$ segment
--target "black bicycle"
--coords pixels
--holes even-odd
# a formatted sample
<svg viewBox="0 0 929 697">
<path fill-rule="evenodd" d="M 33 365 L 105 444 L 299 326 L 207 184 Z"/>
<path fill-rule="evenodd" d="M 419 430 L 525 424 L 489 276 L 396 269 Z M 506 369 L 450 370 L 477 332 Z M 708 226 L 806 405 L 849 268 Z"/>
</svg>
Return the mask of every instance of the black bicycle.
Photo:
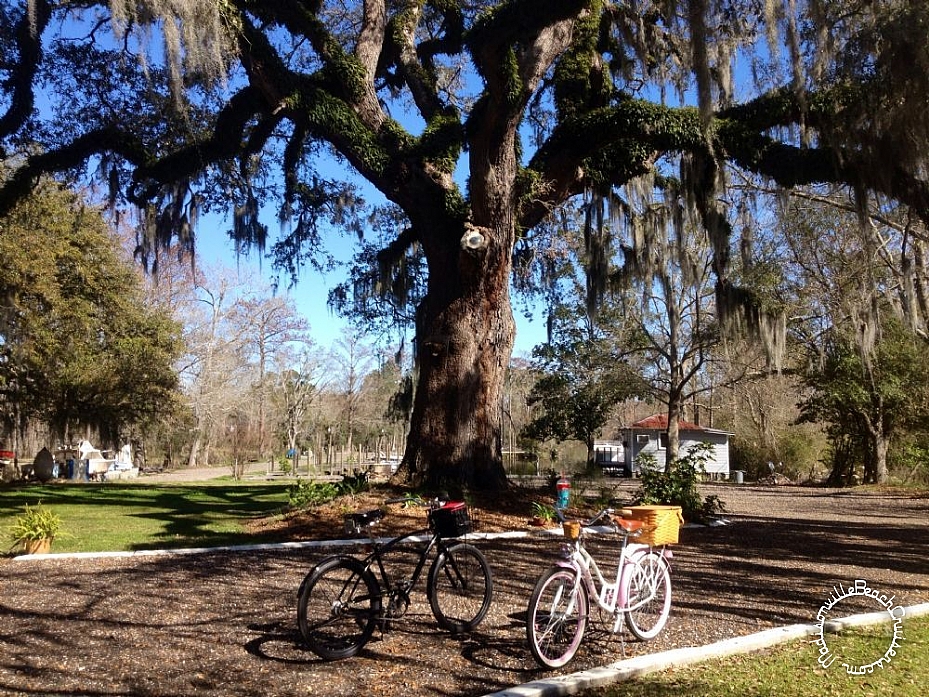
<svg viewBox="0 0 929 697">
<path fill-rule="evenodd" d="M 428 528 L 405 534 L 381 543 L 373 537 L 373 528 L 387 513 L 380 509 L 349 514 L 344 517 L 345 531 L 353 535 L 365 532 L 373 549 L 364 559 L 342 554 L 327 557 L 315 566 L 301 582 L 298 594 L 297 617 L 300 632 L 311 650 L 325 660 L 339 660 L 354 656 L 371 638 L 376 628 L 387 631 L 390 621 L 403 617 L 410 605 L 410 595 L 420 578 L 428 560 L 432 558 L 426 589 L 432 612 L 441 627 L 455 634 L 471 632 L 486 616 L 492 599 L 492 574 L 486 558 L 475 546 L 456 539 L 471 531 L 471 520 L 465 503 L 434 500 L 427 504 L 418 499 L 402 498 L 385 502 L 428 505 Z"/>
</svg>

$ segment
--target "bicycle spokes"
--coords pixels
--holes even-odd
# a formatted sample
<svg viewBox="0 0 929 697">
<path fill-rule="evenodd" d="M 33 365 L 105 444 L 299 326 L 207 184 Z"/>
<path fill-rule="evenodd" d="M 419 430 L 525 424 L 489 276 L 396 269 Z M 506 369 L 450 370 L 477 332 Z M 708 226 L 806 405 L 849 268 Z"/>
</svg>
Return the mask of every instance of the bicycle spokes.
<svg viewBox="0 0 929 697">
<path fill-rule="evenodd" d="M 670 576 L 667 565 L 658 553 L 650 552 L 636 561 L 635 567 L 630 574 L 627 590 L 626 623 L 633 635 L 643 641 L 654 638 L 664 626 L 670 613 L 671 593 Z"/>
<path fill-rule="evenodd" d="M 559 667 L 571 660 L 581 643 L 588 618 L 589 604 L 586 592 L 573 570 L 555 566 L 539 579 L 530 601 L 527 613 L 527 634 L 533 655 L 540 664 L 552 668 Z"/>
</svg>

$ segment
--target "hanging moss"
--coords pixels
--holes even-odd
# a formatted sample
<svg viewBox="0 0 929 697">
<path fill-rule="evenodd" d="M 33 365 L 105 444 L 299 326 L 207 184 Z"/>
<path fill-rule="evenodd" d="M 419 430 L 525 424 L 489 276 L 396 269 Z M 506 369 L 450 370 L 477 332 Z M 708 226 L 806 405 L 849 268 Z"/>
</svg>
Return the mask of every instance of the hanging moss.
<svg viewBox="0 0 929 697">
<path fill-rule="evenodd" d="M 717 282 L 716 293 L 717 311 L 721 325 L 728 336 L 758 338 L 761 343 L 771 369 L 780 370 L 786 351 L 786 318 L 783 313 L 765 307 L 763 301 L 751 290 L 734 285 L 727 280 Z"/>
</svg>

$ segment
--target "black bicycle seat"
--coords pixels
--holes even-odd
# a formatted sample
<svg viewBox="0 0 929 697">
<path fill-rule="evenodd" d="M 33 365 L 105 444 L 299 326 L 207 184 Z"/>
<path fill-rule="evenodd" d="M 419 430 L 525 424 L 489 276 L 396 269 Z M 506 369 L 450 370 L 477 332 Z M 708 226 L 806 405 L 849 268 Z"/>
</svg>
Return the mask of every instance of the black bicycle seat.
<svg viewBox="0 0 929 697">
<path fill-rule="evenodd" d="M 356 527 L 361 528 L 373 525 L 382 519 L 386 514 L 380 509 L 374 509 L 372 510 L 352 513 L 345 516 L 346 519 L 351 521 Z"/>
</svg>

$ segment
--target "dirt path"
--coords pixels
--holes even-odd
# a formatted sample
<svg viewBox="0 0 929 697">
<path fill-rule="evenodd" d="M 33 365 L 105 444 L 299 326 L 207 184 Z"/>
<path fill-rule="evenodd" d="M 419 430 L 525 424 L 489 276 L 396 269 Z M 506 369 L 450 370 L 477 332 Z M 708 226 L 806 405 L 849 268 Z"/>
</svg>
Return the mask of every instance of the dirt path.
<svg viewBox="0 0 929 697">
<path fill-rule="evenodd" d="M 377 636 L 362 655 L 341 663 L 324 663 L 300 645 L 294 622 L 295 593 L 304 574 L 324 552 L 308 549 L 170 556 L 27 561 L 0 560 L 0 695 L 276 695 L 481 695 L 550 674 L 537 670 L 525 644 L 524 611 L 532 585 L 561 542 L 556 537 L 531 537 L 477 541 L 491 562 L 496 579 L 492 612 L 473 636 L 455 639 L 437 630 L 422 593 L 416 596 L 410 614 L 384 637 Z M 674 552 L 674 606 L 668 630 L 647 645 L 626 640 L 627 656 L 704 643 L 780 625 L 812 621 L 834 585 L 863 579 L 907 605 L 929 601 L 929 498 L 749 486 L 707 488 L 728 502 L 730 526 L 685 529 Z M 568 672 L 607 663 L 621 657 L 621 645 L 614 636 L 591 634 Z"/>
</svg>

